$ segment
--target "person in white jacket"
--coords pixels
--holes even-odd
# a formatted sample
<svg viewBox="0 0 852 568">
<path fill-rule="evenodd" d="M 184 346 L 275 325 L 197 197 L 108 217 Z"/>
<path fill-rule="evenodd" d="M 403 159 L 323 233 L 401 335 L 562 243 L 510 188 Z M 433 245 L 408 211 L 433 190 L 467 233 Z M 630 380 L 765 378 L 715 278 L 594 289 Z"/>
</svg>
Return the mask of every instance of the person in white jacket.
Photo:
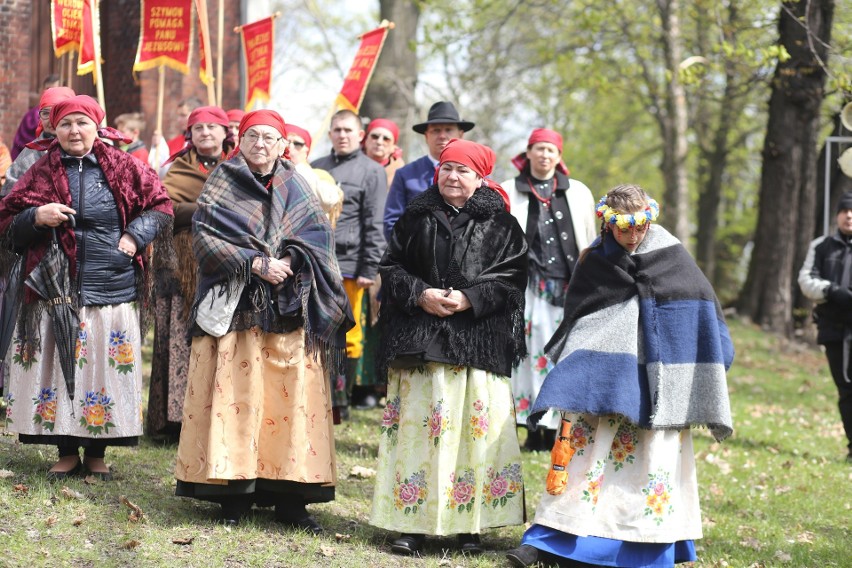
<svg viewBox="0 0 852 568">
<path fill-rule="evenodd" d="M 560 134 L 550 129 L 536 128 L 530 135 L 526 150 L 511 160 L 520 172 L 515 178 L 504 181 L 501 185 L 509 196 L 511 211 L 525 232 L 529 247 L 529 275 L 525 298 L 525 319 L 528 356 L 513 372 L 511 379 L 518 425 L 524 425 L 543 381 L 552 365 L 545 356 L 544 349 L 562 319 L 564 299 L 570 277 L 580 252 L 589 245 L 598 233 L 594 199 L 588 187 L 578 180 L 572 179 L 562 159 L 563 141 Z M 529 432 L 525 448 L 532 451 L 550 450 L 560 418 L 555 412 L 541 421 L 539 430 Z"/>
</svg>

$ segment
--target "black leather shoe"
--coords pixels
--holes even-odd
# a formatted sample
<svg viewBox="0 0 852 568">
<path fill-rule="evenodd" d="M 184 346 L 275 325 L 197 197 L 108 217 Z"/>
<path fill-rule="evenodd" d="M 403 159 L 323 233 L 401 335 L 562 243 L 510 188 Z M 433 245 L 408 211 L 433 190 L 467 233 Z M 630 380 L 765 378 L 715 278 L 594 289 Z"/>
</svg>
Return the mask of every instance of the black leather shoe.
<svg viewBox="0 0 852 568">
<path fill-rule="evenodd" d="M 394 540 L 391 544 L 391 551 L 394 553 L 404 555 L 413 555 L 419 553 L 425 540 L 424 535 L 416 534 L 403 534 L 399 538 Z"/>
<path fill-rule="evenodd" d="M 459 546 L 461 552 L 471 555 L 476 555 L 481 554 L 484 550 L 481 544 L 480 538 L 478 534 L 458 534 L 457 538 Z"/>
<path fill-rule="evenodd" d="M 514 567 L 525 568 L 533 565 L 538 562 L 538 549 L 529 545 L 522 545 L 514 549 L 509 550 L 506 554 L 507 558 Z"/>
<path fill-rule="evenodd" d="M 66 471 L 47 471 L 47 479 L 51 481 L 59 480 L 63 480 L 69 478 L 78 476 L 83 470 L 83 466 L 82 461 L 78 460 L 77 464 L 70 470 Z"/>
<path fill-rule="evenodd" d="M 315 536 L 320 535 L 324 532 L 323 528 L 312 516 L 308 515 L 308 516 L 298 520 L 280 520 L 281 523 L 288 527 L 309 533 Z"/>
</svg>

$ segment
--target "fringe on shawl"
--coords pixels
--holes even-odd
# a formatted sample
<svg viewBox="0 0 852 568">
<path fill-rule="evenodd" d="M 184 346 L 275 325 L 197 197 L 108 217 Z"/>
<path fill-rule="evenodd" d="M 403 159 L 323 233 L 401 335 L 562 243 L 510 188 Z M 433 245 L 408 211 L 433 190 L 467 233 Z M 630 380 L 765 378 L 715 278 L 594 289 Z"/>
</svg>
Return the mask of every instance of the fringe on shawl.
<svg viewBox="0 0 852 568">
<path fill-rule="evenodd" d="M 182 231 L 174 235 L 170 246 L 155 247 L 154 253 L 156 289 L 155 294 L 159 296 L 170 295 L 176 292 L 182 296 L 184 303 L 182 317 L 186 318 L 191 314 L 198 281 L 197 274 L 197 261 L 192 246 L 192 233 L 188 231 Z"/>
</svg>

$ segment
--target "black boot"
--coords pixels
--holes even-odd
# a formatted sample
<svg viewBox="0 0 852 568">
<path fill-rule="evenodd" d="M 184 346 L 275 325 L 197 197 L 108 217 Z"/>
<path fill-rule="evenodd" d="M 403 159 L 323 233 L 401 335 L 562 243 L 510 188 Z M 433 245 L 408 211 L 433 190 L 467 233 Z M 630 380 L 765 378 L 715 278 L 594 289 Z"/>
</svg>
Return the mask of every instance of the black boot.
<svg viewBox="0 0 852 568">
<path fill-rule="evenodd" d="M 527 429 L 527 437 L 523 447 L 524 450 L 533 452 L 542 451 L 543 449 L 543 443 L 542 430 L 531 430 Z"/>
</svg>

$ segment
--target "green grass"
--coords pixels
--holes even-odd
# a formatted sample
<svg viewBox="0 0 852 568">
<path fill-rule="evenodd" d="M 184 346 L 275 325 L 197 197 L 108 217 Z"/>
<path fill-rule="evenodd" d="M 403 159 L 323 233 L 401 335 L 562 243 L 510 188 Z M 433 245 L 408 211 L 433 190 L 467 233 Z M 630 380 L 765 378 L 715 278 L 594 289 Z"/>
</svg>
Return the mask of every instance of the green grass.
<svg viewBox="0 0 852 568">
<path fill-rule="evenodd" d="M 79 479 L 50 484 L 44 474 L 57 457 L 53 447 L 19 445 L 11 434 L 0 435 L 0 468 L 11 472 L 0 480 L 0 566 L 77 566 L 90 567 L 133 566 L 317 566 L 330 567 L 417 566 L 507 567 L 503 552 L 519 543 L 523 526 L 486 532 L 483 539 L 490 552 L 478 558 L 466 558 L 452 551 L 453 538 L 429 539 L 423 559 L 411 559 L 390 555 L 387 541 L 395 535 L 368 526 L 373 481 L 347 478 L 352 466 L 374 467 L 377 450 L 376 425 L 380 417 L 379 411 L 353 411 L 353 420 L 336 429 L 340 479 L 335 502 L 311 507 L 328 532 L 321 538 L 291 533 L 273 523 L 270 510 L 259 510 L 239 527 L 231 530 L 214 523 L 217 506 L 173 496 L 175 446 L 144 439 L 138 448 L 111 448 L 106 455 L 116 474 L 114 482 L 89 484 Z M 735 436 L 719 445 L 703 430 L 695 430 L 705 538 L 697 542 L 699 558 L 694 567 L 852 567 L 852 528 L 852 467 L 844 463 L 845 441 L 836 406 L 836 393 L 820 350 L 789 343 L 731 321 L 738 356 L 728 378 L 735 421 Z M 528 514 L 532 517 L 542 491 L 549 458 L 548 453 L 524 454 Z M 119 501 L 123 494 L 146 514 L 140 523 L 129 520 L 130 509 Z"/>
</svg>

